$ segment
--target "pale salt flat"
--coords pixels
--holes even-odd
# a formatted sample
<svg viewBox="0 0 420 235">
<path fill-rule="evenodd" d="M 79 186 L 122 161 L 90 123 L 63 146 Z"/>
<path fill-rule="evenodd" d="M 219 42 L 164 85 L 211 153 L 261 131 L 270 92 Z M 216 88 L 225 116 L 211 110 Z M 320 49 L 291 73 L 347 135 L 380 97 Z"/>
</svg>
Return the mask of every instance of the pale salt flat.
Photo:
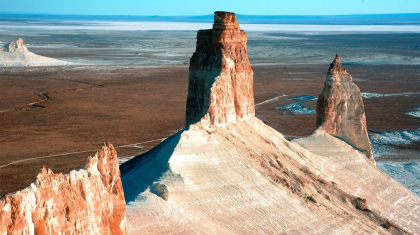
<svg viewBox="0 0 420 235">
<path fill-rule="evenodd" d="M 104 21 L 60 21 L 65 25 L 37 24 L 32 25 L 15 23 L 6 25 L 2 25 L 2 29 L 39 29 L 62 30 L 123 30 L 132 31 L 137 30 L 146 31 L 153 30 L 176 31 L 196 31 L 202 29 L 207 29 L 212 27 L 212 23 L 168 22 L 138 22 Z M 339 33 L 362 32 L 388 32 L 411 33 L 416 33 L 420 32 L 420 26 L 416 25 L 312 25 L 290 24 L 241 24 L 241 29 L 251 32 L 276 31 L 285 32 L 297 32 L 324 33 L 328 34 Z"/>
<path fill-rule="evenodd" d="M 398 131 L 378 132 L 370 134 L 370 140 L 372 145 L 379 145 L 377 146 L 386 145 L 394 145 L 409 144 L 413 142 L 420 141 L 420 130 L 408 130 L 404 131 Z"/>
<path fill-rule="evenodd" d="M 404 92 L 400 93 L 393 93 L 387 94 L 369 93 L 362 93 L 362 97 L 366 99 L 370 98 L 387 97 L 403 96 L 420 95 L 420 92 Z"/>
<path fill-rule="evenodd" d="M 301 114 L 316 114 L 316 110 L 309 108 L 305 107 L 303 103 L 304 102 L 294 102 L 277 108 L 279 109 L 283 109 L 288 111 L 292 114 L 290 115 Z"/>
<path fill-rule="evenodd" d="M 369 138 L 372 146 L 372 150 L 375 158 L 380 156 L 396 154 L 399 152 L 391 145 L 405 145 L 414 144 L 420 142 L 420 130 L 407 130 L 405 131 L 398 131 L 378 132 L 374 132 L 369 134 Z"/>
<path fill-rule="evenodd" d="M 420 119 L 420 107 L 416 108 L 414 111 L 406 112 L 407 115 L 410 115 L 415 117 L 419 117 Z"/>
<path fill-rule="evenodd" d="M 377 162 L 377 166 L 384 171 L 393 178 L 399 182 L 418 196 L 420 196 L 420 162 Z"/>
<path fill-rule="evenodd" d="M 301 95 L 299 96 L 291 97 L 288 99 L 293 100 L 301 100 L 298 102 L 296 102 L 285 105 L 277 108 L 278 109 L 282 109 L 286 110 L 292 114 L 289 115 L 302 114 L 316 114 L 316 110 L 309 108 L 305 107 L 304 104 L 305 101 L 317 100 L 318 98 L 313 96 L 307 95 Z"/>
</svg>

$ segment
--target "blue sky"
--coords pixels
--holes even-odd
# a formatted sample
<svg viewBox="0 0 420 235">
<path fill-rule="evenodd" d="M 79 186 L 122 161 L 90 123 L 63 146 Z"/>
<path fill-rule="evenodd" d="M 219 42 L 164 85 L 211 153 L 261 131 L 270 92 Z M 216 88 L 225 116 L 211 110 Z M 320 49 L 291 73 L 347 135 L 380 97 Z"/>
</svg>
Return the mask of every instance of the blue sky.
<svg viewBox="0 0 420 235">
<path fill-rule="evenodd" d="M 4 0 L 1 4 L 0 12 L 23 13 L 73 14 L 92 15 L 162 15 L 166 16 L 189 15 L 206 15 L 211 14 L 215 11 L 231 11 L 238 14 L 257 15 L 335 15 L 358 14 L 410 13 L 420 13 L 420 0 L 243 0 L 239 1 L 219 0 L 208 0 L 204 1 L 196 0 L 101 0 L 28 0 L 10 1 Z"/>
</svg>

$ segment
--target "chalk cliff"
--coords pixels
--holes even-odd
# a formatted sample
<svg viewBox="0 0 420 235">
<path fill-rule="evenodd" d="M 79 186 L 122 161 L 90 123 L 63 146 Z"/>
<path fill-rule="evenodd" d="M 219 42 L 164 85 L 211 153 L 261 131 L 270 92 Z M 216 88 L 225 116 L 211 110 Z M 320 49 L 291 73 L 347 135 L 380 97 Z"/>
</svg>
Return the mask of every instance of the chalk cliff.
<svg viewBox="0 0 420 235">
<path fill-rule="evenodd" d="M 119 166 L 116 153 L 112 145 L 108 144 L 95 154 L 94 158 L 89 157 L 84 169 L 72 171 L 67 175 L 52 172 L 44 167 L 38 175 L 36 181 L 29 187 L 21 191 L 3 197 L 0 201 L 0 234 L 98 234 L 109 235 L 126 234 L 126 208 L 120 175 Z"/>
<path fill-rule="evenodd" d="M 316 125 L 321 129 L 327 133 L 337 137 L 343 140 L 358 150 L 362 152 L 373 162 L 375 162 L 372 152 L 370 141 L 369 141 L 363 101 L 361 93 L 357 85 L 352 82 L 352 77 L 341 64 L 340 58 L 337 54 L 335 58 L 331 64 L 327 73 L 323 91 L 320 95 L 317 104 L 317 118 Z"/>
<path fill-rule="evenodd" d="M 245 36 L 235 19 L 235 13 L 215 12 L 213 30 L 199 30 L 197 38 L 197 48 L 191 60 L 187 106 L 186 127 L 167 139 L 150 151 L 121 164 L 122 180 L 127 203 L 128 234 L 164 234 L 168 233 L 193 234 L 201 233 L 218 234 L 395 234 L 420 233 L 420 199 L 380 170 L 364 155 L 345 142 L 319 129 L 311 136 L 289 142 L 282 135 L 255 117 L 252 86 L 252 72 L 246 54 Z"/>
<path fill-rule="evenodd" d="M 187 99 L 186 116 L 186 126 L 200 121 L 210 128 L 217 126 L 222 126 L 236 120 L 244 120 L 252 118 L 255 113 L 253 90 L 253 72 L 247 56 L 247 36 L 245 32 L 239 28 L 239 24 L 236 20 L 236 15 L 228 12 L 215 12 L 213 28 L 209 30 L 199 30 L 197 36 L 197 42 L 196 49 L 190 61 L 189 76 L 189 90 Z"/>
</svg>

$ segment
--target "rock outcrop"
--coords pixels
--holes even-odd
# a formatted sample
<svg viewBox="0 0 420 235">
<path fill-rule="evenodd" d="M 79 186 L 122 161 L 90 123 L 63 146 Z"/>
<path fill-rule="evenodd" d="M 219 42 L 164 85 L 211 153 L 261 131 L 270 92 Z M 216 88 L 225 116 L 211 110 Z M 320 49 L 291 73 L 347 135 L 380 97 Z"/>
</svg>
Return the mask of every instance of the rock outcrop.
<svg viewBox="0 0 420 235">
<path fill-rule="evenodd" d="M 11 42 L 6 44 L 0 48 L 0 67 L 11 67 L 34 66 L 55 66 L 70 65 L 74 63 L 72 63 L 51 58 L 43 56 L 38 55 L 29 51 L 24 42 L 22 38 L 20 38 L 15 42 Z"/>
<path fill-rule="evenodd" d="M 18 38 L 16 42 L 17 43 L 13 42 L 8 43 L 3 46 L 3 51 L 10 52 L 27 51 L 29 51 L 28 50 L 22 38 Z"/>
<path fill-rule="evenodd" d="M 403 234 L 420 232 L 420 199 L 373 165 L 367 157 L 345 142 L 319 129 L 311 136 L 289 142 L 279 133 L 254 116 L 254 108 L 252 86 L 252 74 L 246 54 L 245 33 L 241 32 L 233 13 L 216 12 L 213 30 L 200 30 L 197 39 L 197 49 L 191 60 L 187 106 L 186 128 L 169 137 L 153 149 L 122 164 L 121 168 L 123 185 L 128 207 L 129 234 L 166 234 L 170 233 L 189 234 L 205 233 L 218 234 Z M 381 225 L 387 223 L 386 229 Z"/>
<path fill-rule="evenodd" d="M 0 234 L 96 234 L 111 235 L 126 234 L 126 205 L 120 175 L 119 166 L 116 153 L 112 145 L 108 144 L 95 154 L 93 158 L 89 157 L 85 167 L 78 171 L 72 171 L 67 175 L 54 173 L 50 170 L 43 167 L 35 182 L 28 188 L 3 197 L 0 202 Z"/>
<path fill-rule="evenodd" d="M 196 122 L 201 122 L 211 128 L 218 126 L 222 126 L 236 120 L 245 120 L 253 117 L 255 113 L 253 90 L 253 72 L 247 56 L 247 34 L 241 29 L 234 13 L 226 12 L 215 12 L 213 28 L 209 30 L 199 30 L 197 36 L 197 41 L 196 50 L 190 61 L 189 76 L 189 88 L 186 111 L 186 126 Z"/>
<path fill-rule="evenodd" d="M 361 93 L 357 85 L 352 82 L 352 77 L 341 64 L 340 58 L 337 54 L 335 58 L 331 64 L 327 73 L 323 91 L 320 95 L 317 104 L 317 117 L 316 126 L 327 133 L 343 140 L 358 150 L 364 153 L 368 159 L 374 162 L 371 145 L 368 136 L 363 100 Z"/>
</svg>

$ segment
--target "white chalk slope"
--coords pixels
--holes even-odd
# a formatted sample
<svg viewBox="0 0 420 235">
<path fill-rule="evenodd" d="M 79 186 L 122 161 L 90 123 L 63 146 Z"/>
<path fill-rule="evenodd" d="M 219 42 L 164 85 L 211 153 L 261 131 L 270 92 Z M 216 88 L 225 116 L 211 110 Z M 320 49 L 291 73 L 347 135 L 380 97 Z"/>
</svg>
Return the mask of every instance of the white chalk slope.
<svg viewBox="0 0 420 235">
<path fill-rule="evenodd" d="M 197 124 L 190 126 L 189 130 L 183 130 L 166 140 L 159 146 L 145 154 L 121 165 L 122 178 L 124 191 L 127 201 L 128 227 L 129 234 L 275 234 L 283 233 L 296 234 L 386 234 L 393 231 L 384 228 L 368 217 L 369 213 L 385 219 L 409 232 L 416 234 L 420 233 L 420 199 L 373 165 L 366 157 L 339 139 L 319 131 L 308 137 L 291 142 L 256 118 L 245 121 L 237 121 L 224 128 L 208 131 Z M 158 193 L 151 193 L 149 186 L 155 183 L 166 184 L 170 195 L 166 202 Z M 356 209 L 351 201 L 355 196 L 367 199 L 368 208 L 372 211 L 368 213 Z"/>
<path fill-rule="evenodd" d="M 0 50 L 0 67 L 13 67 L 36 66 L 53 66 L 68 65 L 72 64 L 72 63 L 51 58 L 38 55 L 29 51 L 24 51 L 8 52 Z"/>
</svg>

